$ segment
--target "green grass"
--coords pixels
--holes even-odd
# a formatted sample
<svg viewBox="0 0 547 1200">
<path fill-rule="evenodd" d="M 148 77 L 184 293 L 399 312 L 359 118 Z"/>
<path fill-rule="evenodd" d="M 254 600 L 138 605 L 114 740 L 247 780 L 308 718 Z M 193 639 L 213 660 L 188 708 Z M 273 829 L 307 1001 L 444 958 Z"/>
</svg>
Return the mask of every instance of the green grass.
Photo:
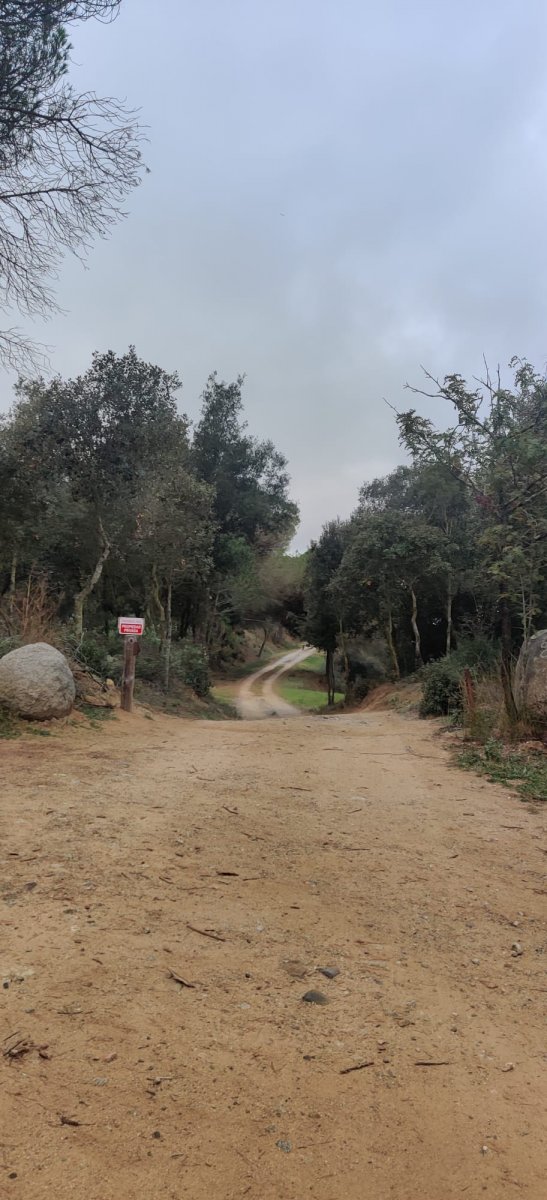
<svg viewBox="0 0 547 1200">
<path fill-rule="evenodd" d="M 465 750 L 456 757 L 459 766 L 474 770 L 487 777 L 489 781 L 515 788 L 524 800 L 547 801 L 547 755 L 537 753 L 514 750 L 508 751 L 500 741 L 492 739 L 483 746 Z"/>
<path fill-rule="evenodd" d="M 83 714 L 90 722 L 92 726 L 96 728 L 113 717 L 114 713 L 114 709 L 103 707 L 96 707 L 89 704 L 83 703 L 77 706 L 79 712 Z"/>
<path fill-rule="evenodd" d="M 321 653 L 316 653 L 301 661 L 298 665 L 298 669 L 304 671 L 311 672 L 318 675 L 325 675 L 326 663 L 325 655 Z"/>
<path fill-rule="evenodd" d="M 20 736 L 22 729 L 21 723 L 6 709 L 0 708 L 0 739 L 14 739 Z"/>
<path fill-rule="evenodd" d="M 287 701 L 297 708 L 308 710 L 325 708 L 327 705 L 327 693 L 313 688 L 307 688 L 298 683 L 282 678 L 277 685 L 276 689 L 282 696 Z M 342 693 L 335 693 L 335 704 L 343 699 Z"/>
</svg>

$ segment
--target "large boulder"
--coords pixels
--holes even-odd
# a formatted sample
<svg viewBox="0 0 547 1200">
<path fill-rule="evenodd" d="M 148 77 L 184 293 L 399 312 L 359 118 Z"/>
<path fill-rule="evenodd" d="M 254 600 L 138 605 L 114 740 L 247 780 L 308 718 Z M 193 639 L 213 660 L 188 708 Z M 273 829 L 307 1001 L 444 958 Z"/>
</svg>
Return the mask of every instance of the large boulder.
<svg viewBox="0 0 547 1200">
<path fill-rule="evenodd" d="M 515 674 L 515 697 L 518 709 L 524 715 L 529 715 L 536 722 L 547 727 L 547 630 L 543 630 L 531 637 L 523 646 L 520 653 Z"/>
<path fill-rule="evenodd" d="M 34 643 L 12 651 L 0 658 L 0 705 L 14 713 L 29 719 L 45 720 L 64 716 L 70 712 L 75 698 L 75 682 L 67 660 L 58 650 L 46 643 Z"/>
</svg>

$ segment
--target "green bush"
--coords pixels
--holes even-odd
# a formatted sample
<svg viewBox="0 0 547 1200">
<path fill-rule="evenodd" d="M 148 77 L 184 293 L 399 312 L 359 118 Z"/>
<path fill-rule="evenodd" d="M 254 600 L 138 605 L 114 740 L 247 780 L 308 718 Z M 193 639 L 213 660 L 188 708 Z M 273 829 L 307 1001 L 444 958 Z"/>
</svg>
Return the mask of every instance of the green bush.
<svg viewBox="0 0 547 1200">
<path fill-rule="evenodd" d="M 74 658 L 85 669 L 105 678 L 109 675 L 111 664 L 110 656 L 103 642 L 87 631 L 80 642 L 75 645 L 72 652 Z"/>
<path fill-rule="evenodd" d="M 462 681 L 463 669 L 457 656 L 453 655 L 430 663 L 423 669 L 423 693 L 420 709 L 420 715 L 424 717 L 431 716 L 438 716 L 461 713 L 463 709 L 463 698 Z"/>
<path fill-rule="evenodd" d="M 207 653 L 203 646 L 187 641 L 178 646 L 173 654 L 172 661 L 173 669 L 183 682 L 192 689 L 198 697 L 204 697 L 208 695 L 211 684 L 211 680 Z"/>
</svg>

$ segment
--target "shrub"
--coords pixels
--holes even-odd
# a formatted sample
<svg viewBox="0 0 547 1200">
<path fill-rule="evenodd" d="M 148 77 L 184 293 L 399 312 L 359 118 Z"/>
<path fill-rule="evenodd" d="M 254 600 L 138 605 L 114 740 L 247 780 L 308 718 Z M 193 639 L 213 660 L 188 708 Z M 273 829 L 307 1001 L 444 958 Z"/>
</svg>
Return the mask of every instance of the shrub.
<svg viewBox="0 0 547 1200">
<path fill-rule="evenodd" d="M 174 652 L 172 661 L 173 669 L 185 684 L 190 687 L 198 697 L 204 697 L 208 695 L 211 684 L 208 655 L 203 646 L 190 641 L 182 643 Z"/>
<path fill-rule="evenodd" d="M 420 707 L 420 715 L 424 717 L 431 716 L 439 716 L 460 713 L 463 709 L 463 701 L 462 678 L 463 669 L 457 657 L 453 655 L 430 663 L 423 669 L 423 695 Z"/>
</svg>

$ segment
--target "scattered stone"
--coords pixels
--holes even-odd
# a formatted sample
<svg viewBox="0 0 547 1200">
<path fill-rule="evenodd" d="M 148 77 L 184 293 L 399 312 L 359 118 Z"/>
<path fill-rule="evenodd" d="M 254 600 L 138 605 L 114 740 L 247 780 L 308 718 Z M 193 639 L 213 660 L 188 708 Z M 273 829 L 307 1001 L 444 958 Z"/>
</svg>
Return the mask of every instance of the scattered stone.
<svg viewBox="0 0 547 1200">
<path fill-rule="evenodd" d="M 321 968 L 321 967 L 317 970 L 325 977 L 331 980 L 336 978 L 340 974 L 340 970 L 335 967 L 331 967 Z"/>
<path fill-rule="evenodd" d="M 512 957 L 518 957 L 523 955 L 523 949 L 521 943 L 517 942 L 513 942 L 511 949 Z"/>
<path fill-rule="evenodd" d="M 303 995 L 302 1000 L 307 1003 L 319 1005 L 325 1005 L 329 1003 L 328 998 L 321 992 L 314 990 L 310 990 Z"/>
<path fill-rule="evenodd" d="M 510 1062 L 504 1065 L 501 1069 L 505 1074 L 514 1070 L 514 1064 Z"/>
<path fill-rule="evenodd" d="M 57 649 L 46 643 L 33 643 L 9 652 L 0 659 L 0 704 L 10 711 L 26 719 L 47 720 L 66 716 L 73 707 L 76 691 L 74 679 L 66 658 Z"/>
<path fill-rule="evenodd" d="M 100 1087 L 108 1085 L 109 1081 L 107 1078 L 102 1077 L 98 1077 L 93 1080 L 93 1084 Z"/>
<path fill-rule="evenodd" d="M 286 960 L 283 964 L 285 970 L 292 978 L 301 979 L 305 977 L 307 973 L 307 966 L 303 963 L 297 960 Z"/>
<path fill-rule="evenodd" d="M 473 958 L 471 961 L 473 965 L 480 965 L 480 959 L 478 958 Z"/>
<path fill-rule="evenodd" d="M 292 1150 L 292 1145 L 290 1141 L 284 1139 L 280 1139 L 276 1142 L 276 1146 L 283 1152 L 289 1154 Z"/>
</svg>

